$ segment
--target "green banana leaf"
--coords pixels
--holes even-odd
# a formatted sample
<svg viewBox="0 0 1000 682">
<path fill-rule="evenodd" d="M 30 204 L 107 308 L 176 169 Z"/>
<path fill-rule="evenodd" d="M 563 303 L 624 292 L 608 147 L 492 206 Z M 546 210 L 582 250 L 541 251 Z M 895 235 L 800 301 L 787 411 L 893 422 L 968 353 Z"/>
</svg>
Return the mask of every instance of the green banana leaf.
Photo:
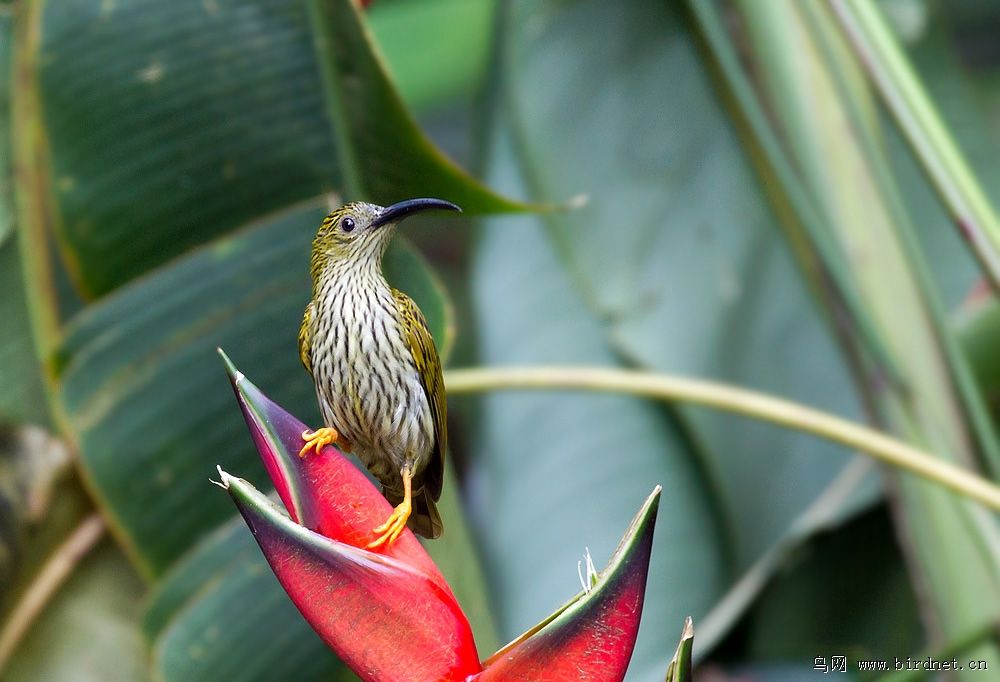
<svg viewBox="0 0 1000 682">
<path fill-rule="evenodd" d="M 100 296 L 188 249 L 297 202 L 328 193 L 386 203 L 411 196 L 441 195 L 474 212 L 522 208 L 491 193 L 442 156 L 420 132 L 392 85 L 355 2 L 351 0 L 311 0 L 299 4 L 282 0 L 179 0 L 175 2 L 75 0 L 64 3 L 25 3 L 21 20 L 36 37 L 19 58 L 31 75 L 20 83 L 18 96 L 37 98 L 41 114 L 39 143 L 50 155 L 36 191 L 52 196 L 51 223 L 76 284 L 86 296 Z"/>
</svg>

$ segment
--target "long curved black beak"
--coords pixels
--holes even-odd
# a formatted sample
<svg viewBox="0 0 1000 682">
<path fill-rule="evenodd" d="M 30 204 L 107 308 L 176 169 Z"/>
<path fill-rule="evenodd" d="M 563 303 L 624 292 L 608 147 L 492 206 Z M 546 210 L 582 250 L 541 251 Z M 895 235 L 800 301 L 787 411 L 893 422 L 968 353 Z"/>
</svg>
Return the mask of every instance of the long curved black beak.
<svg viewBox="0 0 1000 682">
<path fill-rule="evenodd" d="M 419 212 L 434 209 L 448 210 L 461 212 L 461 208 L 454 204 L 443 200 L 430 198 L 418 198 L 399 202 L 384 208 L 371 224 L 372 229 L 391 223 L 397 222 L 410 215 Z"/>
</svg>

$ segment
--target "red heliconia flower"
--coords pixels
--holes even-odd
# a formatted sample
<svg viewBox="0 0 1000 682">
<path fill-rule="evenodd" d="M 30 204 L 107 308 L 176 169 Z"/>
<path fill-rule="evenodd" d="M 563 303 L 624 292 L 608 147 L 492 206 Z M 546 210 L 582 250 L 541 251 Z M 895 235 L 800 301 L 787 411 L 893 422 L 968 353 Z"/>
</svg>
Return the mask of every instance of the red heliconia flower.
<svg viewBox="0 0 1000 682">
<path fill-rule="evenodd" d="M 520 680 L 615 682 L 622 680 L 632 654 L 639 626 L 660 487 L 649 496 L 603 573 L 588 572 L 584 590 L 548 618 L 480 664 L 470 625 L 450 588 L 416 537 L 407 529 L 390 548 L 365 549 L 374 536 L 372 532 L 393 510 L 389 503 L 358 467 L 333 447 L 299 458 L 306 426 L 268 398 L 233 366 L 223 353 L 233 386 L 253 439 L 288 515 L 246 481 L 220 471 L 222 486 L 230 493 L 284 589 L 314 630 L 361 679 L 382 682 L 412 682 Z"/>
</svg>

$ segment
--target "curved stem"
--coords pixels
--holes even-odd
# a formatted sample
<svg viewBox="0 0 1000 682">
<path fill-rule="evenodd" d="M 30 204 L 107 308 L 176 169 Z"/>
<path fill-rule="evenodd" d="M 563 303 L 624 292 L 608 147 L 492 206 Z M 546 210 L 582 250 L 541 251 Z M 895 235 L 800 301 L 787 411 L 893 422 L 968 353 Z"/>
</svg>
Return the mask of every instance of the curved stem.
<svg viewBox="0 0 1000 682">
<path fill-rule="evenodd" d="M 918 475 L 977 501 L 1000 512 L 1000 487 L 975 474 L 880 432 L 845 419 L 797 403 L 758 392 L 714 382 L 623 369 L 579 366 L 532 367 L 477 368 L 451 370 L 445 373 L 446 388 L 451 395 L 492 390 L 535 389 L 575 389 L 624 393 L 669 401 L 687 402 L 770 422 L 820 437 L 862 452 L 885 463 Z"/>
<path fill-rule="evenodd" d="M 97 544 L 104 535 L 105 527 L 102 517 L 95 513 L 84 519 L 56 549 L 42 567 L 38 574 L 11 613 L 0 633 L 0 671 L 5 666 L 18 644 L 47 604 L 72 573 L 74 568 Z"/>
</svg>

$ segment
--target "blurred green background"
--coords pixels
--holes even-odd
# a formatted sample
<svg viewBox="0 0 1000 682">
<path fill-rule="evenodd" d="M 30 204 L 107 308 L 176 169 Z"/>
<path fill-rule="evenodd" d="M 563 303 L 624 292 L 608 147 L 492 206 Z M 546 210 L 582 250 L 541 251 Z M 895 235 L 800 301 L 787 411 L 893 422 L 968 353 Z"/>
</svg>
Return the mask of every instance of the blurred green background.
<svg viewBox="0 0 1000 682">
<path fill-rule="evenodd" d="M 988 270 L 980 267 L 962 227 L 987 263 L 1000 244 L 990 202 L 963 215 L 961 197 L 1000 199 L 1000 3 L 987 0 L 629 0 L 378 0 L 363 10 L 349 0 L 5 0 L 0 9 L 0 680 L 353 680 L 288 602 L 227 497 L 207 483 L 217 464 L 264 487 L 266 481 L 214 349 L 220 344 L 258 386 L 309 423 L 319 422 L 311 380 L 298 364 L 295 335 L 308 294 L 308 244 L 326 209 L 345 200 L 438 196 L 464 205 L 462 220 L 415 219 L 387 257 L 387 274 L 427 312 L 449 367 L 566 364 L 611 366 L 719 380 L 771 393 L 872 425 L 995 481 L 999 474 L 1000 319 Z M 695 617 L 696 679 L 819 680 L 814 658 L 846 655 L 854 678 L 858 660 L 935 657 L 1000 665 L 1000 531 L 995 514 L 925 481 L 896 473 L 829 442 L 743 417 L 619 394 L 561 391 L 456 394 L 450 399 L 453 474 L 443 505 L 447 534 L 429 547 L 468 612 L 484 657 L 558 607 L 578 589 L 577 565 L 587 547 L 601 566 L 654 484 L 664 487 L 641 631 L 628 680 L 662 680 L 686 615 Z M 849 28 L 866 15 L 888 31 L 875 44 L 897 46 L 945 132 L 966 157 L 971 175 L 944 164 L 926 174 L 912 146 L 931 139 L 907 118 L 920 103 L 888 108 L 880 92 L 900 80 Z M 959 679 L 986 680 L 989 674 L 966 669 Z M 550 210 L 583 195 L 582 208 Z"/>
</svg>

